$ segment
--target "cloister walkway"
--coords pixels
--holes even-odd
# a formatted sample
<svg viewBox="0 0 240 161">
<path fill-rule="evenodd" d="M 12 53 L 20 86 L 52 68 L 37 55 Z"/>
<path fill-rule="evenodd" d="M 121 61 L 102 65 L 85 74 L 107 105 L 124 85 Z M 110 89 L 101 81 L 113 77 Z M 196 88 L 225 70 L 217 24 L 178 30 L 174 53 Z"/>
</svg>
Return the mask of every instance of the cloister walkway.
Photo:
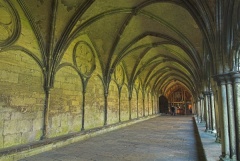
<svg viewBox="0 0 240 161">
<path fill-rule="evenodd" d="M 197 128 L 196 127 L 192 116 L 160 116 L 144 121 L 113 131 L 79 142 L 68 145 L 64 147 L 60 148 L 23 159 L 20 161 L 89 161 L 93 160 L 98 161 L 204 161 L 206 160 Z"/>
</svg>

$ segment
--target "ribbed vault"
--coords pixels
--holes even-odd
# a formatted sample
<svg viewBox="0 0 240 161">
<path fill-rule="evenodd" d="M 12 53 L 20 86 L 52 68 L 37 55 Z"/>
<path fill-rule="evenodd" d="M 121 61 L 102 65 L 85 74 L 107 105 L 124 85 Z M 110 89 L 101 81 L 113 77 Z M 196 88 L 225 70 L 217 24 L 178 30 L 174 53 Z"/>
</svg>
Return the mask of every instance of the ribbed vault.
<svg viewBox="0 0 240 161">
<path fill-rule="evenodd" d="M 123 65 L 129 87 L 132 87 L 136 79 L 140 79 L 143 88 L 149 86 L 157 92 L 163 93 L 167 85 L 173 80 L 178 80 L 191 91 L 193 95 L 198 94 L 200 85 L 204 80 L 202 68 L 204 65 L 204 54 L 203 42 L 211 40 L 211 20 L 213 0 L 206 3 L 202 3 L 198 1 L 178 0 L 139 0 L 125 1 L 121 0 L 112 2 L 111 0 L 92 0 L 88 1 L 64 0 L 55 0 L 49 1 L 39 0 L 35 1 L 29 0 L 19 0 L 11 3 L 19 10 L 18 13 L 22 19 L 22 23 L 28 21 L 38 41 L 39 55 L 36 60 L 43 69 L 49 71 L 45 78 L 45 82 L 47 86 L 51 86 L 54 78 L 54 74 L 61 64 L 62 58 L 70 46 L 82 35 L 87 35 L 93 46 L 100 63 L 105 84 L 108 84 L 112 74 L 118 65 Z M 21 49 L 34 56 L 27 48 Z M 212 47 L 206 43 L 209 49 Z M 210 56 L 211 59 L 215 57 Z"/>
</svg>

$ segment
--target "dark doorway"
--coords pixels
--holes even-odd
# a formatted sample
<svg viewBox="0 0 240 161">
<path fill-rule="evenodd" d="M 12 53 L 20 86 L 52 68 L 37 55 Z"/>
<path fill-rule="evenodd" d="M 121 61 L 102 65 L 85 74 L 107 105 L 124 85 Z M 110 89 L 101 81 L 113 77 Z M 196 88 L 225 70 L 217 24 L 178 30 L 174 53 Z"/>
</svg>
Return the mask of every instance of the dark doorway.
<svg viewBox="0 0 240 161">
<path fill-rule="evenodd" d="M 159 99 L 159 112 L 162 113 L 166 113 L 167 114 L 169 112 L 168 107 L 168 99 L 164 96 L 160 96 Z"/>
</svg>

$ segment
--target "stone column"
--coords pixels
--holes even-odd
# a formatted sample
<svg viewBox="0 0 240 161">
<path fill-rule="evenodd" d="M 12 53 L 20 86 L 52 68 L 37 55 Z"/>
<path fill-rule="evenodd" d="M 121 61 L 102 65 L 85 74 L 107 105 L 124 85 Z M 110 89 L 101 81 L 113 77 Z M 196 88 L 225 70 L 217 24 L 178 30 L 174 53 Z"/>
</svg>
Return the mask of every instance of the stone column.
<svg viewBox="0 0 240 161">
<path fill-rule="evenodd" d="M 215 142 L 220 143 L 221 141 L 221 118 L 220 120 L 221 115 L 220 110 L 221 104 L 219 98 L 219 93 L 218 91 L 220 90 L 216 90 L 215 93 L 216 99 L 214 99 L 215 103 L 214 101 L 215 106 L 216 118 L 216 125 L 217 129 L 216 140 Z M 219 87 L 220 86 L 215 87 L 218 89 Z"/>
<path fill-rule="evenodd" d="M 205 113 L 204 115 L 205 112 L 204 107 L 204 97 L 200 97 L 200 101 L 201 115 L 201 122 L 204 122 L 205 120 L 205 116 L 204 118 Z"/>
<path fill-rule="evenodd" d="M 204 101 L 204 112 L 205 110 L 204 114 L 204 118 L 206 126 L 205 132 L 208 132 L 209 130 L 209 122 L 210 124 L 209 119 L 209 108 L 208 97 L 208 93 L 206 90 L 204 93 L 203 91 Z"/>
<path fill-rule="evenodd" d="M 212 112 L 211 111 L 212 117 L 212 133 L 216 133 L 216 117 L 215 108 L 214 97 L 213 92 L 210 92 L 210 100 L 211 106 L 210 104 L 211 108 Z"/>
<path fill-rule="evenodd" d="M 198 117 L 198 122 L 201 123 L 202 122 L 202 118 L 201 115 L 202 117 L 201 104 L 201 99 L 199 98 L 197 102 L 198 114 L 197 113 Z"/>
<path fill-rule="evenodd" d="M 233 82 L 234 96 L 235 110 L 236 126 L 236 137 L 237 155 L 237 159 L 240 160 L 240 73 L 234 73 L 232 74 Z"/>
<path fill-rule="evenodd" d="M 137 120 L 139 117 L 139 108 L 138 103 L 139 105 L 138 93 L 137 96 Z"/>
<path fill-rule="evenodd" d="M 154 113 L 154 102 L 153 97 L 151 101 L 152 109 L 152 116 Z"/>
<path fill-rule="evenodd" d="M 131 117 L 132 108 L 131 105 L 132 96 L 129 96 L 129 120 L 133 119 Z"/>
<path fill-rule="evenodd" d="M 107 116 L 108 118 L 107 114 L 108 110 L 107 112 L 108 108 L 108 93 L 109 92 L 105 91 L 104 96 L 104 126 L 108 125 L 107 124 Z"/>
<path fill-rule="evenodd" d="M 86 99 L 85 101 L 86 97 L 86 87 L 83 88 L 82 102 L 82 124 L 81 131 L 84 131 L 85 129 L 85 105 Z"/>
<path fill-rule="evenodd" d="M 119 89 L 119 93 L 117 94 L 119 94 L 118 103 L 118 110 L 119 122 L 121 122 L 121 89 Z"/>
<path fill-rule="evenodd" d="M 143 96 L 144 97 L 142 101 L 143 101 L 143 117 L 145 117 L 145 97 Z"/>
<path fill-rule="evenodd" d="M 228 108 L 229 121 L 229 125 L 230 141 L 230 157 L 232 160 L 236 160 L 236 139 L 235 122 L 235 117 L 234 106 L 233 93 L 232 82 L 230 78 L 230 76 L 226 76 L 225 79 L 226 79 L 227 87 L 227 100 L 228 98 L 227 102 Z"/>
<path fill-rule="evenodd" d="M 220 77 L 219 82 L 220 80 L 221 96 L 221 101 L 222 105 L 221 110 L 221 117 L 220 117 L 222 121 L 222 125 L 221 130 L 223 135 L 221 136 L 222 138 L 222 153 L 221 160 L 229 160 L 230 153 L 229 136 L 229 132 L 228 115 L 227 102 L 226 83 L 224 79 L 224 77 Z"/>
<path fill-rule="evenodd" d="M 209 118 L 208 116 L 209 128 L 209 132 L 212 132 L 212 113 L 211 100 L 211 96 L 210 92 L 207 93 L 208 105 L 208 111 L 207 111 Z"/>
<path fill-rule="evenodd" d="M 46 87 L 45 90 L 45 103 L 44 108 L 44 112 L 43 116 L 44 114 L 43 120 L 44 118 L 43 123 L 43 133 L 41 139 L 42 140 L 47 138 L 48 137 L 48 133 L 49 117 L 49 112 L 50 102 L 50 98 L 51 94 L 50 93 L 51 89 L 50 87 Z"/>
<path fill-rule="evenodd" d="M 196 112 L 195 107 L 196 109 L 196 102 L 191 102 L 192 106 L 192 114 L 195 114 Z"/>
</svg>

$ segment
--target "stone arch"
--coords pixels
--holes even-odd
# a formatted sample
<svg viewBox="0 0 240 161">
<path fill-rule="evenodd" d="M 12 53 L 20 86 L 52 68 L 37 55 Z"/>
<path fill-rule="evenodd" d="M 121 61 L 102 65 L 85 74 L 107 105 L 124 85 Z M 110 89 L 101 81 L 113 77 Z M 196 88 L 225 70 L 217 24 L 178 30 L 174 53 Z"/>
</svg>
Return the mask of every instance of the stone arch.
<svg viewBox="0 0 240 161">
<path fill-rule="evenodd" d="M 69 66 L 65 66 L 58 70 L 55 76 L 54 82 L 54 86 L 51 91 L 50 105 L 49 114 L 49 137 L 54 137 L 70 133 L 80 131 L 81 125 L 81 121 L 82 115 L 81 111 L 82 105 L 82 90 L 83 88 L 80 76 L 78 74 L 73 68 Z"/>
</svg>

